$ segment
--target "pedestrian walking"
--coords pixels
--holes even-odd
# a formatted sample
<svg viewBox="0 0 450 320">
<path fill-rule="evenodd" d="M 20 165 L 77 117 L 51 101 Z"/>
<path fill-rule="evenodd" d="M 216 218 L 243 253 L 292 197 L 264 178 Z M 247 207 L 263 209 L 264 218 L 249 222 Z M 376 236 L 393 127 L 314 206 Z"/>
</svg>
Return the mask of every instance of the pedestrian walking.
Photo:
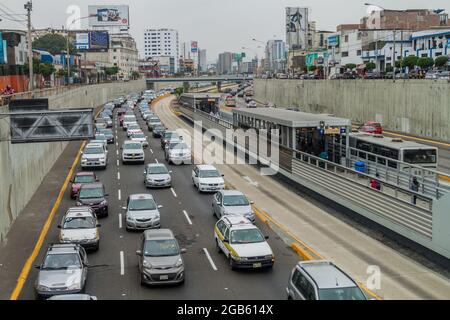
<svg viewBox="0 0 450 320">
<path fill-rule="evenodd" d="M 381 190 L 381 184 L 379 180 L 379 175 L 377 172 L 376 177 L 377 178 L 371 179 L 370 184 L 371 188 L 379 191 Z"/>
<path fill-rule="evenodd" d="M 411 190 L 417 193 L 419 190 L 420 185 L 417 179 L 418 178 L 414 176 L 411 183 L 410 187 L 410 191 Z M 417 197 L 418 196 L 414 194 L 412 199 L 413 201 L 411 202 L 415 205 L 416 205 Z"/>
</svg>

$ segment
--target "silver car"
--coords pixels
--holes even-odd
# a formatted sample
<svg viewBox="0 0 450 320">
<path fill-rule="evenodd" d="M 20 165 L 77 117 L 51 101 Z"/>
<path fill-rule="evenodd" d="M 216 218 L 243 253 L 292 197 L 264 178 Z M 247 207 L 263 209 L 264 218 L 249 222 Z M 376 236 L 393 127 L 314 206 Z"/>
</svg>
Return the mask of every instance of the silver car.
<svg viewBox="0 0 450 320">
<path fill-rule="evenodd" d="M 169 164 L 174 164 L 178 165 L 183 164 L 190 164 L 192 160 L 191 150 L 189 146 L 185 143 L 182 141 L 170 141 L 170 142 L 166 144 L 165 153 L 165 157 Z"/>
<path fill-rule="evenodd" d="M 90 207 L 83 206 L 81 207 L 77 207 L 69 208 L 62 219 L 61 224 L 57 226 L 60 230 L 59 238 L 61 243 L 68 243 L 79 244 L 86 249 L 98 250 L 100 238 L 99 235 L 99 229 L 100 225 L 97 223 L 97 219 L 94 213 Z"/>
<path fill-rule="evenodd" d="M 224 216 L 229 215 L 239 215 L 243 216 L 249 220 L 253 223 L 255 222 L 255 215 L 251 205 L 253 204 L 253 201 L 249 201 L 243 193 L 239 191 L 235 190 L 222 190 L 213 195 L 212 206 L 212 211 L 215 216 L 220 219 Z"/>
<path fill-rule="evenodd" d="M 148 230 L 143 233 L 140 245 L 140 250 L 135 252 L 139 257 L 138 267 L 140 272 L 141 285 L 179 284 L 184 283 L 185 279 L 184 262 L 181 254 L 185 253 L 186 249 L 180 249 L 177 241 L 174 236 L 172 231 L 168 229 L 162 229 L 158 230 Z"/>
<path fill-rule="evenodd" d="M 44 257 L 42 264 L 35 266 L 39 271 L 35 284 L 35 291 L 38 298 L 48 298 L 54 295 L 82 293 L 85 289 L 88 270 L 88 264 L 87 255 L 82 246 L 75 244 L 51 244 Z"/>
<path fill-rule="evenodd" d="M 157 163 L 148 164 L 145 168 L 144 173 L 144 182 L 147 188 L 166 187 L 170 187 L 172 182 L 171 175 L 172 171 L 169 171 L 165 165 Z"/>
<path fill-rule="evenodd" d="M 288 300 L 367 300 L 367 298 L 356 282 L 340 269 L 332 263 L 327 261 L 302 261 L 295 266 L 291 273 L 286 291 Z"/>
<path fill-rule="evenodd" d="M 127 200 L 127 206 L 122 208 L 127 211 L 125 216 L 126 220 L 126 230 L 138 230 L 153 229 L 160 228 L 161 225 L 160 220 L 160 214 L 159 209 L 163 207 L 161 205 L 157 205 L 152 195 L 148 194 L 135 194 L 129 196 Z"/>
</svg>

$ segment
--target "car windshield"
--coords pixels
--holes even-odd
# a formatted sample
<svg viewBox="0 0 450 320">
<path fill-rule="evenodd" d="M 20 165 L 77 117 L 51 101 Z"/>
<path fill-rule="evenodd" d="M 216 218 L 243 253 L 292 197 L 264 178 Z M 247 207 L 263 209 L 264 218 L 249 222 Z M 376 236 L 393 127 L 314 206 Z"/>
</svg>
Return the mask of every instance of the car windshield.
<svg viewBox="0 0 450 320">
<path fill-rule="evenodd" d="M 345 288 L 335 288 L 323 289 L 319 289 L 319 299 L 322 300 L 367 300 L 367 299 L 360 289 L 357 287 L 349 287 Z"/>
<path fill-rule="evenodd" d="M 166 132 L 164 136 L 165 139 L 179 139 L 179 135 L 177 133 L 173 132 Z"/>
<path fill-rule="evenodd" d="M 135 200 L 131 200 L 129 204 L 129 210 L 132 211 L 151 210 L 155 210 L 156 208 L 156 204 L 154 200 L 152 199 L 133 199 Z"/>
<path fill-rule="evenodd" d="M 239 244 L 258 243 L 263 242 L 266 240 L 258 229 L 243 229 L 241 230 L 237 230 L 231 231 L 230 236 L 230 243 L 233 244 Z"/>
<path fill-rule="evenodd" d="M 63 229 L 90 229 L 95 228 L 95 221 L 93 217 L 69 217 L 64 220 Z"/>
<path fill-rule="evenodd" d="M 170 256 L 174 256 L 179 254 L 179 249 L 177 243 L 174 239 L 169 239 L 165 240 L 149 240 L 145 241 L 143 254 L 147 257 L 155 257 Z"/>
<path fill-rule="evenodd" d="M 242 195 L 231 195 L 227 196 L 224 196 L 224 198 L 223 202 L 224 206 L 245 206 L 249 205 L 249 203 L 246 197 Z"/>
<path fill-rule="evenodd" d="M 66 253 L 64 254 L 50 254 L 46 256 L 42 269 L 45 270 L 55 270 L 66 269 L 70 267 L 81 268 L 81 265 L 80 260 L 78 255 L 74 253 Z"/>
<path fill-rule="evenodd" d="M 151 123 L 160 123 L 161 122 L 159 118 L 150 118 L 149 121 Z"/>
<path fill-rule="evenodd" d="M 127 121 L 135 121 L 136 119 L 137 118 L 133 115 L 125 115 L 124 120 Z"/>
<path fill-rule="evenodd" d="M 218 171 L 216 170 L 200 170 L 198 176 L 199 174 L 199 178 L 211 178 L 220 177 L 220 175 Z"/>
<path fill-rule="evenodd" d="M 140 129 L 140 126 L 137 124 L 131 124 L 129 125 L 128 125 L 127 129 L 130 130 Z"/>
<path fill-rule="evenodd" d="M 128 144 L 124 144 L 123 149 L 129 149 L 127 150 L 134 149 L 141 149 L 142 147 L 143 146 L 139 143 L 126 143 Z"/>
<path fill-rule="evenodd" d="M 172 143 L 174 144 L 170 144 L 169 149 L 174 150 L 179 150 L 188 149 L 188 146 L 184 143 Z"/>
<path fill-rule="evenodd" d="M 145 138 L 145 135 L 142 133 L 135 133 L 131 136 L 134 138 Z"/>
<path fill-rule="evenodd" d="M 154 131 L 163 131 L 165 128 L 162 126 L 156 126 L 154 129 Z"/>
<path fill-rule="evenodd" d="M 74 179 L 74 183 L 90 183 L 95 181 L 95 177 L 92 175 L 84 175 L 80 176 L 76 176 Z"/>
<path fill-rule="evenodd" d="M 105 140 L 106 138 L 107 137 L 103 134 L 98 134 L 96 135 L 95 136 L 95 140 Z"/>
<path fill-rule="evenodd" d="M 85 154 L 103 154 L 103 149 L 100 147 L 88 147 L 90 148 L 85 148 L 84 153 Z"/>
<path fill-rule="evenodd" d="M 151 166 L 147 168 L 147 173 L 150 174 L 167 174 L 168 172 L 167 168 L 164 166 Z"/>
<path fill-rule="evenodd" d="M 82 199 L 98 198 L 102 198 L 104 196 L 103 189 L 104 188 L 98 187 L 96 188 L 81 188 L 79 194 L 79 198 Z"/>
<path fill-rule="evenodd" d="M 414 150 L 404 150 L 404 162 L 414 164 L 426 164 L 428 163 L 435 164 L 437 160 L 437 156 L 436 158 L 437 153 L 436 149 L 418 149 Z"/>
</svg>

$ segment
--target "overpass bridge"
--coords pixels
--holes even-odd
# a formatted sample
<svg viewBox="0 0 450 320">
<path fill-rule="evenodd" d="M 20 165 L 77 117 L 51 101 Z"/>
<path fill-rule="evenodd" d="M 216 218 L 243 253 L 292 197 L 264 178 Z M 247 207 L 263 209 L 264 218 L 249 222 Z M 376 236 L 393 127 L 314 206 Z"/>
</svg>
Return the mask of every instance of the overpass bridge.
<svg viewBox="0 0 450 320">
<path fill-rule="evenodd" d="M 253 80 L 253 75 L 248 76 L 242 75 L 223 75 L 221 76 L 194 77 L 183 77 L 161 78 L 146 78 L 147 89 L 154 89 L 154 83 L 182 83 L 186 82 L 190 83 L 195 82 L 216 82 L 219 90 L 222 82 L 240 82 L 244 81 Z"/>
</svg>

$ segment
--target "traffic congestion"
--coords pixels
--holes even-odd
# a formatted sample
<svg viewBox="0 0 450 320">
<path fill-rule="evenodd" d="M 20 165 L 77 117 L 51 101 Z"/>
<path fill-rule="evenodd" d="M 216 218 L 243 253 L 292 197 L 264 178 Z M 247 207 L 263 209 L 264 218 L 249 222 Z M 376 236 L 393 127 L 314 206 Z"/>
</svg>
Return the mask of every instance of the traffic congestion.
<svg viewBox="0 0 450 320">
<path fill-rule="evenodd" d="M 282 242 L 279 236 L 257 219 L 253 206 L 254 202 L 242 192 L 228 187 L 223 174 L 213 165 L 193 164 L 191 147 L 183 140 L 183 136 L 160 119 L 153 107 L 158 98 L 172 92 L 168 89 L 156 93 L 151 90 L 140 93 L 132 93 L 106 104 L 96 119 L 96 137 L 84 145 L 77 170 L 70 182 L 67 207 L 62 213 L 57 235 L 58 241 L 50 242 L 43 253 L 38 265 L 34 285 L 35 297 L 41 299 L 112 299 L 123 286 L 122 296 L 175 299 L 186 296 L 186 290 L 192 290 L 191 297 L 206 298 L 217 285 L 222 287 L 222 292 L 216 292 L 215 298 L 290 299 L 305 299 L 364 300 L 368 297 L 353 279 L 333 263 L 326 261 L 299 261 L 298 256 Z M 124 244 L 128 250 L 121 250 L 113 260 L 111 251 L 119 246 L 118 241 Z M 211 289 L 197 291 L 201 282 L 211 283 Z M 117 264 L 121 272 L 112 274 L 108 266 Z M 164 290 L 169 285 L 179 291 Z M 245 282 L 252 283 L 251 289 L 245 286 Z M 223 279 L 215 277 L 217 273 L 223 275 Z M 110 289 L 108 282 L 115 283 Z"/>
</svg>

